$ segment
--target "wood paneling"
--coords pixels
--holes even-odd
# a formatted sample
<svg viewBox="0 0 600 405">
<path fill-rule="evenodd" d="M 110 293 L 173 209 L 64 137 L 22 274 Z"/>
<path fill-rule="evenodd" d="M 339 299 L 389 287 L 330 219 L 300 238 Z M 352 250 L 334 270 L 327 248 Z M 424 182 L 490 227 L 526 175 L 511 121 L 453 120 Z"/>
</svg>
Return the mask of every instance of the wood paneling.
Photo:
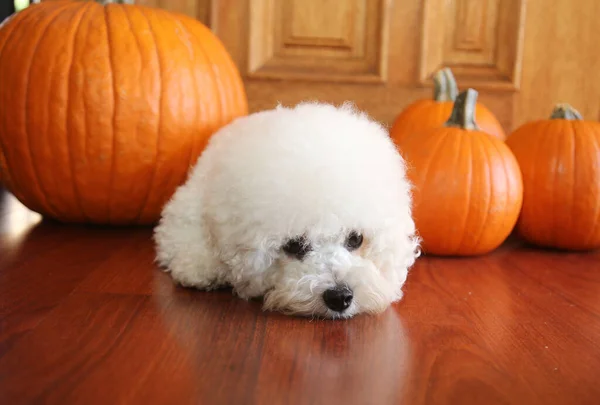
<svg viewBox="0 0 600 405">
<path fill-rule="evenodd" d="M 134 229 L 69 226 L 32 220 L 32 214 L 0 188 L 0 402 L 4 405 L 53 404 L 144 404 L 375 404 L 379 405 L 492 404 L 519 405 L 597 404 L 600 393 L 598 378 L 600 371 L 600 253 L 565 253 L 527 248 L 514 239 L 492 254 L 476 258 L 452 259 L 421 257 L 409 274 L 403 300 L 378 316 L 362 315 L 346 321 L 320 321 L 263 312 L 259 302 L 239 299 L 228 290 L 204 292 L 174 287 L 171 278 L 155 266 L 151 228 Z"/>
<path fill-rule="evenodd" d="M 248 74 L 251 24 L 250 11 L 254 3 L 250 0 L 212 0 L 212 29 L 221 39 L 231 54 L 244 76 L 249 102 L 249 107 L 252 112 L 274 107 L 280 102 L 286 105 L 291 105 L 303 100 L 320 100 L 338 104 L 349 100 L 386 125 L 390 125 L 397 114 L 406 106 L 417 98 L 431 97 L 432 89 L 429 84 L 423 85 L 420 80 L 421 33 L 423 6 L 421 0 L 388 1 L 385 10 L 388 27 L 385 63 L 381 66 L 387 70 L 384 82 L 369 83 L 361 82 L 350 83 L 334 79 L 316 80 L 308 80 L 297 75 L 293 77 L 261 78 Z M 510 127 L 513 113 L 512 93 L 505 92 L 499 93 L 483 89 L 480 93 L 480 99 L 497 114 L 502 125 L 506 128 Z M 343 31 L 340 25 L 337 29 L 328 29 L 329 37 Z M 327 63 L 321 60 L 316 71 L 327 69 Z M 379 0 L 366 0 L 366 4 L 379 4 Z M 280 0 L 280 4 L 291 3 L 287 0 Z M 335 4 L 351 4 L 341 0 Z M 295 4 L 305 4 L 301 1 Z"/>
<path fill-rule="evenodd" d="M 600 65 L 600 56 L 596 44 L 600 29 L 597 18 L 600 13 L 600 1 L 581 0 L 576 3 L 566 0 L 528 1 L 524 0 L 342 0 L 190 0 L 186 1 L 138 0 L 136 1 L 185 12 L 208 23 L 229 50 L 245 79 L 251 112 L 274 107 L 277 103 L 292 104 L 307 99 L 339 103 L 349 99 L 388 126 L 402 108 L 418 98 L 430 96 L 432 91 L 429 77 L 438 67 L 451 66 L 461 89 L 471 86 L 479 90 L 480 100 L 496 114 L 507 132 L 526 121 L 547 117 L 555 103 L 570 102 L 589 119 L 600 120 L 600 80 L 596 80 Z M 379 54 L 360 53 L 375 49 Z"/>
<path fill-rule="evenodd" d="M 422 39 L 420 79 L 422 84 L 429 85 L 433 74 L 439 69 L 445 67 L 451 67 L 454 74 L 463 87 L 469 86 L 484 89 L 511 91 L 519 89 L 524 27 L 522 22 L 525 15 L 525 0 L 459 0 L 455 1 L 435 0 L 425 0 L 422 25 Z"/>
<path fill-rule="evenodd" d="M 290 0 L 286 1 L 268 0 L 252 0 L 249 4 L 249 32 L 247 73 L 249 78 L 282 79 L 297 79 L 342 82 L 380 82 L 385 80 L 386 69 L 388 13 L 387 0 L 349 0 L 342 2 L 335 0 Z"/>
<path fill-rule="evenodd" d="M 488 29 L 489 25 L 489 19 L 488 10 L 492 11 L 492 7 L 489 7 L 490 3 L 486 1 L 477 1 L 459 0 L 456 6 L 456 18 L 453 20 L 454 24 L 449 25 L 454 33 L 450 42 L 454 44 L 453 49 L 464 51 L 472 51 L 479 52 L 484 56 L 490 59 L 493 57 L 492 47 L 487 48 L 488 52 L 482 52 L 486 47 L 488 41 L 493 38 L 493 30 Z M 494 18 L 493 12 L 491 17 Z M 490 33 L 492 34 L 490 39 Z"/>
</svg>

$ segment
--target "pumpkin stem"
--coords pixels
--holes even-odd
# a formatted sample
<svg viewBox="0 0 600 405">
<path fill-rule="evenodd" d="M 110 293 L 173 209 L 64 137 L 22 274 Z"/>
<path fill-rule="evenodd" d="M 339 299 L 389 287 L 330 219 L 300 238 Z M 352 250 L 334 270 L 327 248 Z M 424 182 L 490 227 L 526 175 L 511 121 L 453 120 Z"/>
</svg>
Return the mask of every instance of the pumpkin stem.
<svg viewBox="0 0 600 405">
<path fill-rule="evenodd" d="M 579 111 L 578 111 L 567 103 L 560 103 L 555 106 L 549 119 L 555 119 L 576 120 L 582 120 L 583 118 Z"/>
<path fill-rule="evenodd" d="M 450 117 L 444 125 L 448 127 L 457 127 L 469 130 L 480 130 L 480 129 L 475 120 L 475 109 L 477 101 L 478 93 L 476 90 L 469 88 L 459 94 L 456 98 Z"/>
<path fill-rule="evenodd" d="M 434 100 L 440 102 L 451 101 L 453 102 L 456 98 L 458 91 L 457 84 L 455 79 L 450 69 L 449 68 L 445 68 L 437 71 L 433 77 L 434 85 Z"/>
</svg>

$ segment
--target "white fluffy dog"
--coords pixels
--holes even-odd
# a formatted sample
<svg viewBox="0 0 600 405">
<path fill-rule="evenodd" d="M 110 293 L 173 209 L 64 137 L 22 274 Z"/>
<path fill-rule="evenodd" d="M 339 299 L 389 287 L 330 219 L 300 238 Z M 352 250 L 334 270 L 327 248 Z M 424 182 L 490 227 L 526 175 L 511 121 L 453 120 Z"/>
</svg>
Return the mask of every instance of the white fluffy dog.
<svg viewBox="0 0 600 405">
<path fill-rule="evenodd" d="M 242 298 L 263 298 L 264 308 L 290 314 L 328 318 L 348 318 L 359 313 L 380 313 L 395 301 L 400 300 L 409 269 L 419 255 L 419 243 L 411 213 L 410 185 L 406 179 L 404 162 L 384 128 L 347 104 L 340 107 L 317 103 L 302 103 L 293 108 L 279 107 L 237 119 L 216 133 L 192 170 L 185 184 L 180 187 L 165 207 L 160 222 L 155 230 L 157 260 L 180 285 L 207 290 L 228 285 Z"/>
</svg>

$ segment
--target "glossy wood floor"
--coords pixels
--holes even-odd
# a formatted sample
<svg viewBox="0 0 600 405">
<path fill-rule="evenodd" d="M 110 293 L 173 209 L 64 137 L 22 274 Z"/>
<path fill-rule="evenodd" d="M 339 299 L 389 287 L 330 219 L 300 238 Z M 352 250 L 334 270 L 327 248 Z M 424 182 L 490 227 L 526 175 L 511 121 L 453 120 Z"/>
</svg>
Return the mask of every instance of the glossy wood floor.
<svg viewBox="0 0 600 405">
<path fill-rule="evenodd" d="M 545 404 L 600 404 L 600 253 L 562 254 L 509 244 L 491 255 L 475 259 L 421 258 L 408 279 L 405 300 L 378 317 L 363 316 L 347 321 L 313 321 L 263 313 L 257 303 L 238 300 L 227 291 L 204 293 L 175 288 L 168 277 L 154 267 L 150 229 L 103 229 L 42 222 L 7 194 L 0 191 L 0 404 L 177 404 Z"/>
</svg>

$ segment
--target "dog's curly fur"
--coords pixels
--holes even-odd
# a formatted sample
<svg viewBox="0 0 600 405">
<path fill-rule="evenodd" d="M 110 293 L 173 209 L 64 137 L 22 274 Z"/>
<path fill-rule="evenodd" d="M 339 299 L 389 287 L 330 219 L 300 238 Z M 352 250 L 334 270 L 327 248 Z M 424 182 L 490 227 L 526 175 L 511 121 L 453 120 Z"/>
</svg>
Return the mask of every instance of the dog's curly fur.
<svg viewBox="0 0 600 405">
<path fill-rule="evenodd" d="M 214 135 L 187 179 L 166 205 L 154 235 L 157 246 L 157 262 L 166 269 L 179 284 L 206 290 L 229 284 L 241 298 L 264 297 L 264 308 L 290 314 L 331 318 L 348 318 L 359 313 L 379 313 L 401 298 L 408 271 L 419 255 L 419 243 L 411 213 L 411 189 L 405 175 L 405 163 L 383 127 L 348 103 L 339 107 L 315 102 L 300 104 L 292 108 L 280 107 L 239 118 L 221 129 Z M 324 303 L 324 291 L 341 285 L 353 292 L 351 304 L 343 311 L 334 311 Z M 305 255 L 294 255 L 284 248 L 289 241 L 299 237 L 306 243 Z M 362 245 L 355 249 L 348 248 L 347 237 L 353 232 L 363 237 Z"/>
</svg>

